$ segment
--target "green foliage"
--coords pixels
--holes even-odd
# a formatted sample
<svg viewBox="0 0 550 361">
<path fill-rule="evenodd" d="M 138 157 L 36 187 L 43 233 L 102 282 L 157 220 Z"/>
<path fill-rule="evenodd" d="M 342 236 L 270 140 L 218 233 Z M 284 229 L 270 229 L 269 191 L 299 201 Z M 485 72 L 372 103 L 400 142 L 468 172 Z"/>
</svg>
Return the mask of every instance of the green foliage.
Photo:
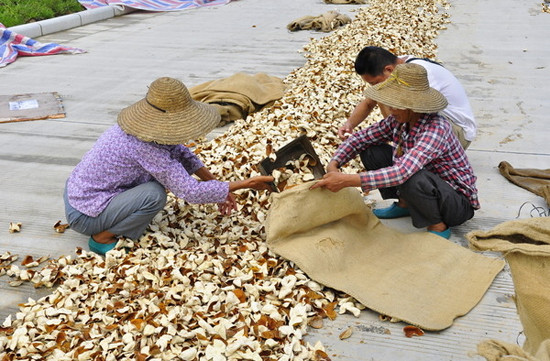
<svg viewBox="0 0 550 361">
<path fill-rule="evenodd" d="M 23 24 L 30 22 L 43 20 L 55 17 L 73 13 L 81 11 L 86 9 L 76 0 L 0 0 L 0 23 L 7 27 Z"/>
</svg>

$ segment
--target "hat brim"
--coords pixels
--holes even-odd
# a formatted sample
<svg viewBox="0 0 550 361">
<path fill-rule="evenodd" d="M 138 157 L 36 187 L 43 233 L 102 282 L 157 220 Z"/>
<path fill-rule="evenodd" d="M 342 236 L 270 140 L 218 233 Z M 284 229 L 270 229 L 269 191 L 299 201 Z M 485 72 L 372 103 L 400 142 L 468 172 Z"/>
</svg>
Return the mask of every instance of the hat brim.
<svg viewBox="0 0 550 361">
<path fill-rule="evenodd" d="M 182 144 L 205 135 L 219 125 L 221 117 L 215 107 L 208 104 L 192 100 L 192 103 L 184 109 L 176 112 L 164 111 L 154 107 L 147 102 L 146 97 L 139 101 L 125 108 L 119 113 L 117 121 L 119 125 L 125 132 L 134 136 L 143 141 L 169 145 Z"/>
<path fill-rule="evenodd" d="M 410 109 L 417 113 L 436 113 L 446 108 L 448 104 L 447 99 L 438 91 L 431 87 L 425 90 L 418 90 L 398 89 L 392 86 L 379 87 L 384 83 L 369 87 L 364 91 L 364 95 L 369 98 L 390 107 L 398 109 Z"/>
</svg>

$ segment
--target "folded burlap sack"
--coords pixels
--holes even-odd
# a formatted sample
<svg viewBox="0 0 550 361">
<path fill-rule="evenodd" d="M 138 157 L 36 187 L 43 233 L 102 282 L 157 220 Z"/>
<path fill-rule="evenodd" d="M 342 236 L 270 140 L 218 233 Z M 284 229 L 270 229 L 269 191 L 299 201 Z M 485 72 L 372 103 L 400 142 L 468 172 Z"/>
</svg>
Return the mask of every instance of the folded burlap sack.
<svg viewBox="0 0 550 361">
<path fill-rule="evenodd" d="M 519 317 L 524 329 L 526 340 L 522 348 L 495 340 L 483 341 L 478 347 L 478 353 L 490 361 L 505 360 L 529 360 L 550 361 L 550 217 L 539 217 L 505 222 L 488 231 L 474 231 L 465 235 L 473 250 L 502 252 L 510 267 L 516 295 L 515 300 Z"/>
<path fill-rule="evenodd" d="M 311 182 L 272 195 L 272 201 L 266 221 L 267 243 L 273 252 L 293 262 L 313 279 L 327 286 L 346 292 L 367 307 L 382 314 L 391 316 L 428 330 L 440 330 L 451 326 L 455 318 L 469 312 L 479 301 L 504 265 L 504 260 L 483 256 L 428 232 L 401 233 L 382 224 L 365 203 L 360 191 L 348 187 L 336 193 L 321 189 L 309 190 Z"/>
<path fill-rule="evenodd" d="M 550 206 L 550 169 L 530 169 L 532 168 L 516 169 L 513 167 L 506 161 L 502 161 L 498 166 L 499 172 L 507 179 L 511 182 L 545 199 L 546 203 Z"/>
<path fill-rule="evenodd" d="M 291 31 L 306 30 L 315 30 L 325 32 L 329 32 L 339 27 L 351 22 L 351 18 L 344 14 L 341 14 L 336 11 L 332 10 L 318 16 L 305 16 L 297 19 L 293 21 L 287 25 L 287 29 Z"/>
<path fill-rule="evenodd" d="M 221 124 L 240 119 L 245 119 L 249 115 L 271 105 L 275 101 L 282 97 L 286 87 L 282 79 L 262 73 L 251 75 L 239 72 L 229 77 L 210 81 L 200 84 L 189 89 L 190 94 L 194 100 L 204 102 L 216 106 L 221 116 Z"/>
<path fill-rule="evenodd" d="M 484 357 L 488 361 L 550 361 L 550 340 L 544 341 L 539 347 L 535 355 L 529 354 L 517 345 L 494 340 L 487 340 L 478 344 L 477 350 L 478 354 Z"/>
</svg>

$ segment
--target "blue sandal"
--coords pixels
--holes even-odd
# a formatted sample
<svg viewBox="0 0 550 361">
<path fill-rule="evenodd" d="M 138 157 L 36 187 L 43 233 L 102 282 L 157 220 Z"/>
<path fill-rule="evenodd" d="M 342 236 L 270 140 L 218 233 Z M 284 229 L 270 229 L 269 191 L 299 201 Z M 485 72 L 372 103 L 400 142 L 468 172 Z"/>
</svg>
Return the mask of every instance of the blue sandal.
<svg viewBox="0 0 550 361">
<path fill-rule="evenodd" d="M 410 215 L 409 209 L 407 208 L 402 207 L 398 206 L 397 202 L 394 202 L 392 205 L 386 208 L 374 209 L 373 212 L 378 218 L 383 219 L 391 219 L 405 217 Z"/>
<path fill-rule="evenodd" d="M 437 231 L 427 231 L 429 232 L 444 238 L 447 239 L 449 239 L 451 235 L 451 230 L 452 229 L 448 228 L 444 231 L 439 232 Z"/>
<path fill-rule="evenodd" d="M 88 242 L 88 243 L 90 251 L 91 251 L 100 255 L 104 255 L 109 251 L 115 248 L 117 241 L 111 243 L 105 244 L 97 242 L 91 237 L 90 238 Z"/>
</svg>

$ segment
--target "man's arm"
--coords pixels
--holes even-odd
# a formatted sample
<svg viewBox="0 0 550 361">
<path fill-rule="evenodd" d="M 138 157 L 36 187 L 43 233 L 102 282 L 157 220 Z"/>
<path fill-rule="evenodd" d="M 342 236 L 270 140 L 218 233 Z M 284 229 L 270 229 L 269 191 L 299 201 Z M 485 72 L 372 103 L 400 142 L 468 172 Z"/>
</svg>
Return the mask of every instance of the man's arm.
<svg viewBox="0 0 550 361">
<path fill-rule="evenodd" d="M 320 188 L 324 188 L 329 190 L 333 192 L 337 192 L 343 188 L 350 187 L 361 187 L 361 178 L 359 174 L 346 174 L 338 172 L 329 172 L 324 175 L 322 179 L 312 185 L 310 189 Z"/>
<path fill-rule="evenodd" d="M 331 160 L 327 166 L 326 169 L 327 173 L 332 172 L 339 172 L 339 163 L 335 160 Z"/>
<path fill-rule="evenodd" d="M 348 133 L 352 133 L 353 129 L 368 117 L 377 104 L 375 101 L 369 98 L 365 98 L 357 105 L 350 116 L 344 124 L 340 127 L 338 131 L 338 135 L 342 140 L 346 139 L 349 135 Z"/>
</svg>

